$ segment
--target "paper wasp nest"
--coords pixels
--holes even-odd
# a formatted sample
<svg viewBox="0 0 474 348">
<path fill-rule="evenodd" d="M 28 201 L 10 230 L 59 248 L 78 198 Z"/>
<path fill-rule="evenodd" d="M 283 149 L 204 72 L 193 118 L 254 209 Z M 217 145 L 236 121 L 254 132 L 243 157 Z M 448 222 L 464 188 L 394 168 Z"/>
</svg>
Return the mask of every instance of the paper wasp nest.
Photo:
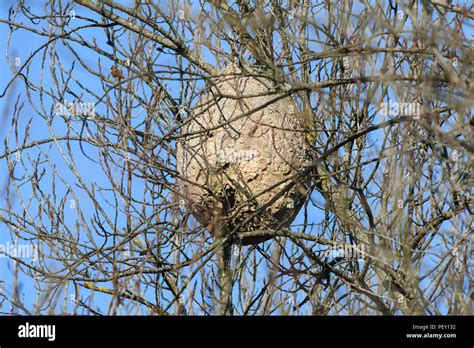
<svg viewBox="0 0 474 348">
<path fill-rule="evenodd" d="M 292 177 L 302 170 L 307 163 L 307 147 L 295 106 L 291 98 L 285 98 L 273 103 L 269 102 L 277 97 L 275 93 L 263 96 L 254 96 L 258 94 L 267 93 L 274 87 L 270 81 L 258 77 L 238 76 L 240 72 L 236 65 L 231 65 L 212 81 L 211 86 L 192 111 L 184 127 L 177 148 L 177 170 L 181 178 L 177 180 L 178 188 L 186 205 L 198 222 L 203 225 L 216 236 L 222 236 L 234 230 L 238 232 L 252 232 L 290 226 L 305 200 L 309 185 L 306 179 L 287 190 L 283 190 L 291 181 Z M 271 236 L 238 238 L 232 241 L 244 245 L 260 243 L 271 238 Z M 283 195 L 270 204 L 267 203 L 283 191 Z"/>
</svg>

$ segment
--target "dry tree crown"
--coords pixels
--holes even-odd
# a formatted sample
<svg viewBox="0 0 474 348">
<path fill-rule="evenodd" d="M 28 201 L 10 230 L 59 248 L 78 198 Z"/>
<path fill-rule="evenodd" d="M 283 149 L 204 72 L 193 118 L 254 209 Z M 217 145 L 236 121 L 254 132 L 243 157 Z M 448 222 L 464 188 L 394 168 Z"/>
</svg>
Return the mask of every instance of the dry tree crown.
<svg viewBox="0 0 474 348">
<path fill-rule="evenodd" d="M 469 1 L 412 0 L 368 1 L 137 1 L 45 0 L 11 2 L 0 11 L 0 22 L 6 54 L 2 61 L 0 144 L 0 312 L 10 314 L 120 314 L 181 315 L 204 314 L 245 315 L 299 314 L 328 315 L 397 314 L 472 315 L 472 170 L 474 149 L 473 126 L 472 41 L 474 12 Z"/>
</svg>

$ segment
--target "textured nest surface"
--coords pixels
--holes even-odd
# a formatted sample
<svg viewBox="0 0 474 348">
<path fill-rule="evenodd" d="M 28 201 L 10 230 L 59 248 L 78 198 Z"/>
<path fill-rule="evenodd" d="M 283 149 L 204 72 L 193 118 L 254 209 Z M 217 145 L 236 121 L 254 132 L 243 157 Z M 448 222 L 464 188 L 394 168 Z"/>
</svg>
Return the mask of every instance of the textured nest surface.
<svg viewBox="0 0 474 348">
<path fill-rule="evenodd" d="M 261 78 L 237 76 L 241 72 L 232 64 L 211 82 L 212 87 L 205 93 L 192 111 L 183 131 L 177 150 L 177 170 L 181 178 L 177 180 L 178 187 L 194 217 L 216 236 L 222 236 L 232 231 L 247 232 L 266 230 L 289 226 L 304 202 L 308 189 L 308 181 L 300 182 L 289 189 L 283 190 L 295 175 L 302 170 L 307 163 L 307 147 L 295 106 L 291 98 L 286 98 L 270 103 L 278 96 L 275 94 L 255 97 L 255 95 L 269 92 L 273 87 L 270 81 Z M 234 239 L 235 243 L 255 244 L 271 238 L 271 236 Z M 268 203 L 283 191 L 282 195 L 269 204 Z"/>
</svg>

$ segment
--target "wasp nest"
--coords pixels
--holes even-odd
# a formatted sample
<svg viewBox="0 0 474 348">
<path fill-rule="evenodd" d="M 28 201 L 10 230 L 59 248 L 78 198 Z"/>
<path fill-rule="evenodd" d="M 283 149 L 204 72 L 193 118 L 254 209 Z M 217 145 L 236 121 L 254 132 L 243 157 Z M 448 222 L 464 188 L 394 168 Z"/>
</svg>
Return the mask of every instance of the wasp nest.
<svg viewBox="0 0 474 348">
<path fill-rule="evenodd" d="M 235 65 L 231 65 L 211 81 L 211 85 L 190 114 L 190 118 L 184 127 L 177 149 L 178 187 L 187 207 L 196 219 L 218 238 L 232 232 L 237 237 L 232 241 L 246 245 L 259 243 L 272 238 L 271 229 L 290 226 L 305 200 L 308 190 L 308 181 L 300 179 L 297 184 L 288 186 L 307 163 L 307 147 L 298 116 L 296 107 L 291 98 L 286 97 L 272 103 L 279 95 L 268 93 L 275 88 L 270 81 L 259 77 L 245 76 Z M 242 232 L 257 232 L 264 235 L 243 237 L 238 235 Z"/>
</svg>

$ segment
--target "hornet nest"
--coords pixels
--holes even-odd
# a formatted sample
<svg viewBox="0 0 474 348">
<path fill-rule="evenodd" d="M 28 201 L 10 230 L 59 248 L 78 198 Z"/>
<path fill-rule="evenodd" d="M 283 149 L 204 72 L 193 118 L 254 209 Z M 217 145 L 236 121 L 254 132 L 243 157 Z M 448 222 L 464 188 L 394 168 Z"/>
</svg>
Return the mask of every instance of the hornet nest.
<svg viewBox="0 0 474 348">
<path fill-rule="evenodd" d="M 192 111 L 182 131 L 177 147 L 178 190 L 186 205 L 197 221 L 203 225 L 217 238 L 233 233 L 231 242 L 245 245 L 256 244 L 274 237 L 271 231 L 291 224 L 304 202 L 309 190 L 308 178 L 296 180 L 296 184 L 291 184 L 308 162 L 308 146 L 299 119 L 298 109 L 291 98 L 275 92 L 275 85 L 268 79 L 249 75 L 256 75 L 255 71 L 247 71 L 246 75 L 232 63 L 219 76 L 211 79 L 211 87 L 206 91 Z M 258 232 L 249 237 L 241 232 Z"/>
</svg>

